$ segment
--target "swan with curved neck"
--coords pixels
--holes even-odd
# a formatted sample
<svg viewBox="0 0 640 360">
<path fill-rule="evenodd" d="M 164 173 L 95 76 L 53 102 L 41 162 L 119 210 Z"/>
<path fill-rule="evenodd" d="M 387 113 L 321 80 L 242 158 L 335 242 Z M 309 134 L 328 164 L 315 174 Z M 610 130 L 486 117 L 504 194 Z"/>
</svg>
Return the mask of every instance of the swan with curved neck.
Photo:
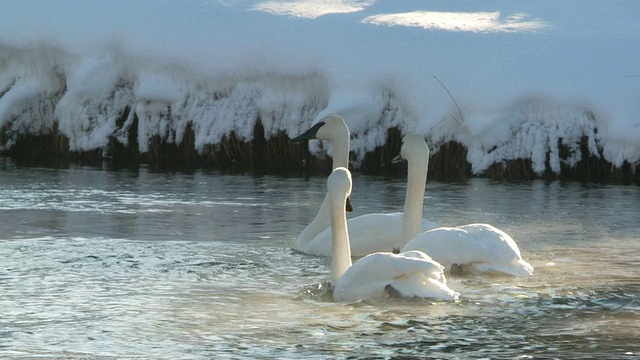
<svg viewBox="0 0 640 360">
<path fill-rule="evenodd" d="M 334 287 L 333 296 L 336 301 L 355 301 L 383 297 L 390 295 L 412 298 L 416 297 L 438 299 L 452 301 L 458 299 L 459 294 L 448 287 L 443 271 L 444 267 L 419 250 L 396 254 L 385 252 L 377 252 L 366 256 L 352 264 L 350 248 L 348 225 L 346 219 L 345 204 L 351 192 L 351 175 L 348 169 L 339 167 L 332 171 L 327 181 L 332 251 L 331 283 Z"/>
<path fill-rule="evenodd" d="M 306 131 L 292 140 L 293 142 L 314 139 L 320 139 L 329 141 L 333 147 L 333 159 L 332 170 L 338 167 L 348 168 L 350 143 L 350 131 L 345 121 L 340 117 L 336 115 L 329 115 Z M 328 204 L 328 195 L 327 193 L 316 216 L 301 233 L 297 240 L 297 250 L 311 254 L 328 256 L 330 253 L 320 254 L 316 254 L 304 250 L 311 241 L 330 226 L 330 222 Z"/>
<path fill-rule="evenodd" d="M 421 232 L 437 227 L 437 225 L 422 218 L 422 211 L 428 164 L 429 151 L 423 138 L 419 135 L 409 135 L 403 139 L 401 156 L 408 161 L 408 170 L 407 189 L 404 208 L 404 212 L 388 213 L 375 213 L 362 215 L 348 220 L 350 229 L 352 255 L 360 257 L 378 251 L 388 251 L 401 248 L 408 240 Z M 292 141 L 315 139 L 329 140 L 333 147 L 333 168 L 342 167 L 347 168 L 348 163 L 350 135 L 348 127 L 344 120 L 335 114 L 327 117 L 307 131 Z M 322 256 L 330 256 L 332 252 L 331 247 L 331 234 L 329 228 L 328 208 L 326 196 L 315 218 L 302 232 L 298 238 L 296 248 L 300 251 L 308 254 Z"/>
<path fill-rule="evenodd" d="M 411 251 L 416 250 L 423 251 L 450 270 L 452 274 L 474 273 L 491 273 L 506 274 L 514 276 L 527 276 L 532 275 L 534 270 L 533 266 L 523 259 L 516 243 L 510 236 L 503 231 L 489 224 L 471 224 L 455 227 L 441 227 L 424 232 L 413 238 L 403 247 L 402 251 Z"/>
</svg>

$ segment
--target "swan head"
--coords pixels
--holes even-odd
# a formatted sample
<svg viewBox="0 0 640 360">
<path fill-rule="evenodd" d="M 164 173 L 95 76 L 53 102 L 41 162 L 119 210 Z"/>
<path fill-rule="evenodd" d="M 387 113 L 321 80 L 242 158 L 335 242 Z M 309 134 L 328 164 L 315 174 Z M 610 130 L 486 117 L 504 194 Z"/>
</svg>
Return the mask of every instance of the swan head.
<svg viewBox="0 0 640 360">
<path fill-rule="evenodd" d="M 331 201 L 340 202 L 340 206 L 344 205 L 346 211 L 352 211 L 352 207 L 350 199 L 350 196 L 352 188 L 352 180 L 350 171 L 343 167 L 338 167 L 332 171 L 327 180 L 327 186 Z"/>
<path fill-rule="evenodd" d="M 337 115 L 329 115 L 324 118 L 302 134 L 292 139 L 292 141 L 300 141 L 314 139 L 326 140 L 333 143 L 337 140 L 346 135 L 347 139 L 349 139 L 350 133 L 347 125 L 343 118 Z"/>
<path fill-rule="evenodd" d="M 413 133 L 407 135 L 403 137 L 400 155 L 396 156 L 392 161 L 392 163 L 397 163 L 406 160 L 410 162 L 414 160 L 424 160 L 429 158 L 429 150 L 426 142 L 422 136 L 418 134 Z"/>
</svg>

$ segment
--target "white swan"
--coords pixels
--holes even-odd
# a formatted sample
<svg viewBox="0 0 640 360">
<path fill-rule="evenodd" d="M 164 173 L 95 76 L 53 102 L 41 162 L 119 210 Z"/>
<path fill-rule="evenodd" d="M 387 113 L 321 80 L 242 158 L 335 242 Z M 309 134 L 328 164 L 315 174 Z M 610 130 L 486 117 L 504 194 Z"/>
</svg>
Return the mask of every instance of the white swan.
<svg viewBox="0 0 640 360">
<path fill-rule="evenodd" d="M 423 138 L 418 135 L 411 135 L 404 138 L 401 154 L 403 158 L 408 159 L 408 176 L 404 212 L 366 214 L 348 220 L 351 240 L 351 255 L 360 257 L 378 251 L 390 251 L 394 249 L 399 249 L 411 238 L 421 232 L 437 227 L 435 223 L 423 219 L 422 214 L 424 193 L 428 166 L 429 151 Z M 336 115 L 330 115 L 293 140 L 321 139 L 329 141 L 333 146 L 333 169 L 340 167 L 348 168 L 350 135 L 348 127 L 343 119 Z M 332 252 L 331 245 L 331 236 L 327 205 L 328 197 L 325 198 L 314 220 L 302 231 L 297 240 L 297 250 L 307 254 L 322 256 L 330 256 Z"/>
<path fill-rule="evenodd" d="M 335 300 L 348 302 L 383 297 L 387 294 L 399 295 L 405 297 L 413 297 L 432 298 L 451 301 L 458 299 L 460 294 L 447 287 L 442 266 L 420 251 L 412 251 L 398 254 L 377 252 L 364 257 L 352 264 L 348 229 L 345 208 L 352 186 L 351 175 L 348 169 L 339 166 L 330 175 L 327 182 L 330 219 L 331 219 L 332 253 L 331 283 L 334 287 L 333 294 Z"/>
<path fill-rule="evenodd" d="M 427 231 L 413 238 L 403 247 L 402 251 L 412 251 L 419 250 L 424 252 L 454 273 L 468 272 L 473 273 L 487 272 L 492 273 L 502 273 L 517 276 L 528 276 L 533 274 L 534 267 L 527 262 L 523 260 L 516 242 L 507 234 L 501 230 L 489 224 L 470 224 L 457 227 L 442 227 Z"/>
</svg>

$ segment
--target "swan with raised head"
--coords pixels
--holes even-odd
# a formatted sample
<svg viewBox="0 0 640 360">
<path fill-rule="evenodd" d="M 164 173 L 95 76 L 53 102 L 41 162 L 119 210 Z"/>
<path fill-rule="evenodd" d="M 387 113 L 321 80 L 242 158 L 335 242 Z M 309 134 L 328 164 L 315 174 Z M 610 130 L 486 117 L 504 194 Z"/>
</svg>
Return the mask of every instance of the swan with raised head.
<svg viewBox="0 0 640 360">
<path fill-rule="evenodd" d="M 452 274 L 474 273 L 487 273 L 508 274 L 514 276 L 527 276 L 532 275 L 534 270 L 533 266 L 523 259 L 516 243 L 510 236 L 503 231 L 489 224 L 471 224 L 455 227 L 441 227 L 424 232 L 413 238 L 403 247 L 401 251 L 422 251 L 450 270 Z"/>
<path fill-rule="evenodd" d="M 437 227 L 435 223 L 423 219 L 423 203 L 429 156 L 429 151 L 423 138 L 418 135 L 411 135 L 403 139 L 401 155 L 408 161 L 408 176 L 404 212 L 367 214 L 352 218 L 348 220 L 351 240 L 351 252 L 353 256 L 361 256 L 380 251 L 390 251 L 401 248 L 409 239 L 421 232 Z M 340 167 L 348 168 L 348 164 L 350 137 L 348 126 L 342 118 L 336 115 L 330 115 L 299 136 L 292 141 L 315 139 L 327 140 L 333 145 L 333 169 Z M 302 231 L 297 240 L 296 248 L 303 253 L 320 256 L 330 256 L 332 252 L 327 205 L 328 195 L 324 200 L 314 220 Z"/>
<path fill-rule="evenodd" d="M 349 170 L 343 167 L 337 167 L 330 175 L 327 181 L 332 251 L 331 283 L 334 287 L 333 294 L 335 300 L 349 302 L 383 297 L 390 295 L 412 298 L 416 297 L 436 299 L 451 301 L 458 299 L 459 294 L 447 286 L 442 266 L 420 251 L 411 251 L 398 254 L 387 252 L 378 252 L 365 256 L 352 264 L 348 227 L 346 218 L 345 205 L 351 193 L 352 182 Z"/>
</svg>

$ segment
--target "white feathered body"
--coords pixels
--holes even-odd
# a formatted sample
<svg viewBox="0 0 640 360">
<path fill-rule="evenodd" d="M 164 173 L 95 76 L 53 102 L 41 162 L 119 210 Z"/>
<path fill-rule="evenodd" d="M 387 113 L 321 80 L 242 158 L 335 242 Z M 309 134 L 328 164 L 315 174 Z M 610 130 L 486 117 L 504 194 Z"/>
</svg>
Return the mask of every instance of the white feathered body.
<svg viewBox="0 0 640 360">
<path fill-rule="evenodd" d="M 516 242 L 507 234 L 501 230 L 489 224 L 470 224 L 457 227 L 443 227 L 430 230 L 420 234 L 412 239 L 403 247 L 402 251 L 420 250 L 426 253 L 433 259 L 447 268 L 450 268 L 452 264 L 467 265 L 475 272 L 491 272 L 504 273 L 516 276 L 527 276 L 533 274 L 534 268 L 527 261 L 523 260 Z"/>
<path fill-rule="evenodd" d="M 459 294 L 447 287 L 442 266 L 420 251 L 414 251 L 398 254 L 379 252 L 368 255 L 353 263 L 351 257 L 349 232 L 346 218 L 345 205 L 351 192 L 352 184 L 351 175 L 348 169 L 339 167 L 333 170 L 327 181 L 329 208 L 331 223 L 332 262 L 331 277 L 331 282 L 334 287 L 333 295 L 336 301 L 355 301 L 383 297 L 386 290 L 404 297 L 415 297 L 454 300 L 458 298 Z"/>
<path fill-rule="evenodd" d="M 450 301 L 458 299 L 460 294 L 448 288 L 444 274 L 444 267 L 422 252 L 418 251 L 411 251 L 398 254 L 388 253 L 373 253 L 362 258 L 353 264 L 336 282 L 333 294 L 335 301 L 352 302 L 365 299 L 383 298 L 388 284 L 402 296 L 409 298 L 415 297 L 437 299 Z"/>
</svg>

